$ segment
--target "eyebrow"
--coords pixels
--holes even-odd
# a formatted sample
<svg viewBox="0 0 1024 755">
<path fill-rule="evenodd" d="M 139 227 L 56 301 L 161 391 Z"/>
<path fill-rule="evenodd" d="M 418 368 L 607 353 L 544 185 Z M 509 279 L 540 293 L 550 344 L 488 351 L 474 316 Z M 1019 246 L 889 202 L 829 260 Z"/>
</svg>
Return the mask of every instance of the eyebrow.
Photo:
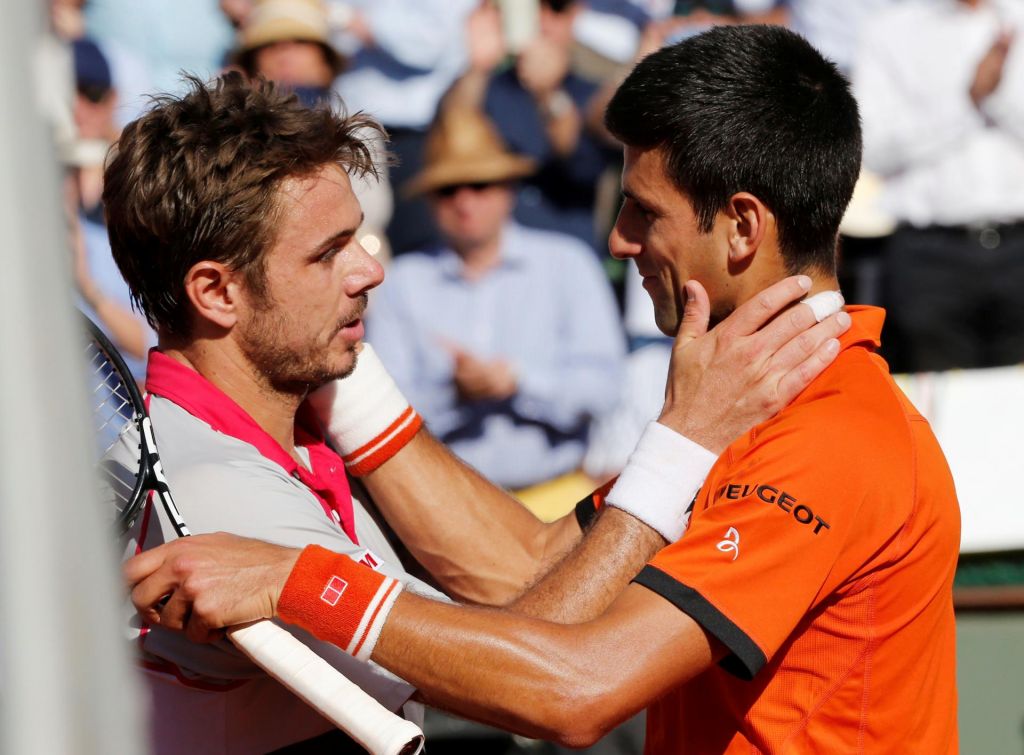
<svg viewBox="0 0 1024 755">
<path fill-rule="evenodd" d="M 627 188 L 621 186 L 620 192 L 623 196 L 637 204 L 646 211 L 655 213 L 659 210 L 648 202 L 640 198 L 633 192 Z"/>
<path fill-rule="evenodd" d="M 334 243 L 340 239 L 353 236 L 365 220 L 365 213 L 361 212 L 359 221 L 353 228 L 346 228 L 326 238 L 313 248 L 315 253 L 320 251 Z"/>
</svg>

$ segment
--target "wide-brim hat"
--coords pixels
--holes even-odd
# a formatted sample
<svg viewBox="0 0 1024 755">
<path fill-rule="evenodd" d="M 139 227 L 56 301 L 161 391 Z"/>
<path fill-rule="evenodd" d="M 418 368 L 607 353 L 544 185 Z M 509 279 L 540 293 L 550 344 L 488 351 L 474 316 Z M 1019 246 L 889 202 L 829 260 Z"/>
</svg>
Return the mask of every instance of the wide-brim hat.
<svg viewBox="0 0 1024 755">
<path fill-rule="evenodd" d="M 425 168 L 403 186 L 403 193 L 410 196 L 428 193 L 447 186 L 472 183 L 494 183 L 514 180 L 533 174 L 537 168 L 535 161 L 509 151 L 491 122 L 477 109 L 459 107 L 443 111 L 428 135 L 424 155 Z"/>
<path fill-rule="evenodd" d="M 232 61 L 245 67 L 246 59 L 259 48 L 278 42 L 301 41 L 317 43 L 324 49 L 334 75 L 338 75 L 345 66 L 345 59 L 332 44 L 330 37 L 330 27 L 326 8 L 321 0 L 263 0 L 256 4 L 238 35 L 237 46 L 232 55 Z"/>
</svg>

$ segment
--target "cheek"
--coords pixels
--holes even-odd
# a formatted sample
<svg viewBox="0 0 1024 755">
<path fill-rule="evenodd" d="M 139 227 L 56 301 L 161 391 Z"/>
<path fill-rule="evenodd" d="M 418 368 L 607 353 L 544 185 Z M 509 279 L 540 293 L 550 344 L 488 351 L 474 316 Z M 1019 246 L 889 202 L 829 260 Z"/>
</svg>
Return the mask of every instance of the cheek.
<svg viewBox="0 0 1024 755">
<path fill-rule="evenodd" d="M 446 227 L 450 227 L 456 218 L 456 214 L 453 203 L 449 202 L 439 201 L 434 204 L 434 214 L 439 226 Z"/>
</svg>

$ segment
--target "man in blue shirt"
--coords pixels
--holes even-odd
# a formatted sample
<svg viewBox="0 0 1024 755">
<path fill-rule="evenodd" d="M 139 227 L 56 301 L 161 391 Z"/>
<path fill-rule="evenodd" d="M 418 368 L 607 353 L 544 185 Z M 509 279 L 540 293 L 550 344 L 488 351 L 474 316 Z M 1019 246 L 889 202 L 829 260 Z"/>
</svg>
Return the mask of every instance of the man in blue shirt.
<svg viewBox="0 0 1024 755">
<path fill-rule="evenodd" d="M 508 152 L 490 122 L 477 111 L 457 109 L 447 112 L 429 138 L 425 168 L 407 187 L 411 192 L 427 194 L 446 243 L 439 247 L 398 257 L 388 273 L 389 285 L 373 303 L 368 319 L 369 338 L 398 383 L 422 413 L 432 431 L 464 459 L 505 488 L 523 488 L 570 473 L 580 467 L 591 417 L 613 408 L 621 374 L 625 340 L 612 296 L 599 264 L 586 246 L 570 236 L 523 227 L 510 220 L 514 205 L 514 180 L 533 173 L 534 162 Z"/>
<path fill-rule="evenodd" d="M 536 33 L 518 50 L 502 34 L 498 10 L 484 3 L 471 17 L 467 31 L 469 66 L 445 96 L 442 106 L 479 106 L 494 121 L 504 141 L 515 151 L 537 161 L 537 171 L 519 185 L 515 219 L 527 226 L 571 234 L 592 247 L 598 258 L 605 258 L 605 242 L 596 231 L 595 216 L 596 186 L 607 165 L 618 159 L 617 152 L 600 141 L 587 126 L 587 114 L 599 86 L 572 71 L 573 25 L 583 4 L 577 0 L 543 0 L 539 4 Z M 512 53 L 511 64 L 506 67 L 506 53 Z"/>
</svg>

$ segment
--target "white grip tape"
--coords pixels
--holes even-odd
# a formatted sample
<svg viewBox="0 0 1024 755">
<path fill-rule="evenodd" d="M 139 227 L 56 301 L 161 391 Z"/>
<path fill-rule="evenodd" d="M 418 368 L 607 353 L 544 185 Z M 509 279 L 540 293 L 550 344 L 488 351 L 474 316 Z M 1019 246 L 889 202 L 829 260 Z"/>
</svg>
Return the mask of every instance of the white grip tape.
<svg viewBox="0 0 1024 755">
<path fill-rule="evenodd" d="M 805 304 L 811 308 L 817 322 L 819 323 L 828 317 L 840 311 L 844 305 L 844 299 L 839 291 L 824 291 L 804 299 L 801 303 Z"/>
<path fill-rule="evenodd" d="M 606 503 L 629 513 L 657 531 L 669 542 L 674 542 L 682 536 L 689 522 L 690 505 L 717 458 L 715 454 L 658 422 L 653 421 L 648 424 L 626 466 L 606 498 Z"/>
<path fill-rule="evenodd" d="M 370 344 L 364 343 L 353 372 L 343 379 L 330 382 L 310 395 L 309 400 L 331 439 L 344 457 L 370 444 L 409 408 L 409 403 L 399 389 Z"/>
<path fill-rule="evenodd" d="M 373 755 L 415 755 L 422 751 L 424 738 L 419 728 L 388 710 L 288 632 L 271 622 L 264 620 L 226 630 L 228 638 L 261 668 L 349 735 Z"/>
</svg>

